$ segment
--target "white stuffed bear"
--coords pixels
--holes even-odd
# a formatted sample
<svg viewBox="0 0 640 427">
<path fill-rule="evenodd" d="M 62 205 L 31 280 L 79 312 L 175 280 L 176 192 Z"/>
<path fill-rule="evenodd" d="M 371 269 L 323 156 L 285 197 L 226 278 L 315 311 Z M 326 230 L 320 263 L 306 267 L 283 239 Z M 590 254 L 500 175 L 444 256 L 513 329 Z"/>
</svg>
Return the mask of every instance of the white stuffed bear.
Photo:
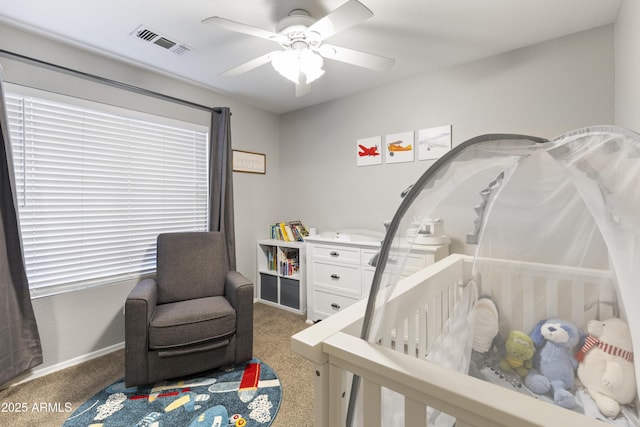
<svg viewBox="0 0 640 427">
<path fill-rule="evenodd" d="M 637 388 L 633 363 L 633 355 L 631 334 L 627 323 L 617 317 L 603 321 L 590 321 L 588 325 L 589 334 L 584 345 L 578 353 L 577 358 L 582 359 L 577 370 L 577 376 L 590 394 L 603 415 L 610 417 L 616 417 L 620 410 L 620 405 L 630 403 L 634 400 Z"/>
</svg>

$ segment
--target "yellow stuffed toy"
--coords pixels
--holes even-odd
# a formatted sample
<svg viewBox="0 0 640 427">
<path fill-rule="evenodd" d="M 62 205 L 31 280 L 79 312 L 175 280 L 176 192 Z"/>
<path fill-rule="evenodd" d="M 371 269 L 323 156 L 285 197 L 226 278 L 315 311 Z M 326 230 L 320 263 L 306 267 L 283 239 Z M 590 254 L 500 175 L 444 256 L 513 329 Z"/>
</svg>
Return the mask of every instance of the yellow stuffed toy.
<svg viewBox="0 0 640 427">
<path fill-rule="evenodd" d="M 516 330 L 512 330 L 508 335 L 505 344 L 505 357 L 500 361 L 499 365 L 502 370 L 509 373 L 516 373 L 522 378 L 526 376 L 532 367 L 532 360 L 535 353 L 535 347 L 533 341 L 526 333 Z"/>
</svg>

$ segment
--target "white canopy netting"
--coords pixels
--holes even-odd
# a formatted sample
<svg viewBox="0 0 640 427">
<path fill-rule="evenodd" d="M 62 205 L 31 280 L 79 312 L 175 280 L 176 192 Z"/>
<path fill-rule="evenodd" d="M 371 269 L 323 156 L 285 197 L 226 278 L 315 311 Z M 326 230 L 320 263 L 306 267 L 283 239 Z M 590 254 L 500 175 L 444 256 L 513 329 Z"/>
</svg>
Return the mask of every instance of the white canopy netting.
<svg viewBox="0 0 640 427">
<path fill-rule="evenodd" d="M 505 338 L 512 326 L 506 305 L 527 300 L 531 307 L 543 305 L 557 312 L 557 317 L 576 324 L 584 340 L 589 318 L 618 317 L 628 322 L 634 353 L 640 350 L 640 276 L 640 135 L 625 129 L 601 125 L 573 131 L 548 141 L 539 138 L 514 135 L 484 135 L 460 144 L 430 167 L 406 193 L 388 229 L 379 255 L 361 337 L 378 343 L 379 332 L 405 315 L 397 304 L 385 304 L 400 280 L 408 275 L 407 261 L 425 242 L 423 233 L 429 233 L 428 226 L 438 221 L 451 241 L 450 251 L 473 256 L 473 277 L 481 277 L 482 282 L 466 286 L 455 310 L 455 315 L 443 329 L 439 348 L 432 348 L 427 358 L 462 372 L 469 372 L 474 348 L 474 309 L 483 295 L 496 302 L 500 320 L 500 335 Z M 532 264 L 592 271 L 611 278 L 610 295 L 604 287 L 595 287 L 599 304 L 581 305 L 589 297 L 574 301 L 560 293 L 539 292 L 536 283 L 516 283 L 509 289 L 485 291 L 484 286 L 496 269 L 495 259 L 518 262 L 508 263 L 510 269 L 520 269 Z M 534 308 L 526 308 L 516 327 L 529 334 L 539 321 Z M 635 377 L 640 379 L 640 363 L 635 363 Z M 501 264 L 500 275 L 505 276 L 505 264 Z M 580 286 L 579 280 L 572 280 L 572 286 Z M 496 300 L 495 292 L 503 293 Z"/>
</svg>

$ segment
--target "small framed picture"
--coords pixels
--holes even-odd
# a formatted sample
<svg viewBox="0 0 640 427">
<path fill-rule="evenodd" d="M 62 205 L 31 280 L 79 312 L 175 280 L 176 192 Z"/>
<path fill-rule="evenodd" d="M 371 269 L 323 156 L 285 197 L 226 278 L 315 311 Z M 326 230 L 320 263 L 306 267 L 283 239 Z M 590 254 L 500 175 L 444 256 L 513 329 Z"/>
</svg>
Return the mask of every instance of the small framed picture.
<svg viewBox="0 0 640 427">
<path fill-rule="evenodd" d="M 403 133 L 390 134 L 386 135 L 385 140 L 386 147 L 385 154 L 386 152 L 385 163 L 397 163 L 414 161 L 414 132 L 401 132 Z"/>
<path fill-rule="evenodd" d="M 431 160 L 439 158 L 450 150 L 452 145 L 451 136 L 451 125 L 445 125 L 447 126 L 442 126 L 424 129 L 420 129 L 418 132 L 418 160 Z"/>
<path fill-rule="evenodd" d="M 232 163 L 234 172 L 240 172 L 262 174 L 266 174 L 266 154 L 237 150 L 233 149 L 233 159 Z"/>
<path fill-rule="evenodd" d="M 382 151 L 381 153 L 382 139 L 379 135 L 375 137 L 364 138 L 356 140 L 356 158 L 357 166 L 364 166 L 382 164 Z"/>
</svg>

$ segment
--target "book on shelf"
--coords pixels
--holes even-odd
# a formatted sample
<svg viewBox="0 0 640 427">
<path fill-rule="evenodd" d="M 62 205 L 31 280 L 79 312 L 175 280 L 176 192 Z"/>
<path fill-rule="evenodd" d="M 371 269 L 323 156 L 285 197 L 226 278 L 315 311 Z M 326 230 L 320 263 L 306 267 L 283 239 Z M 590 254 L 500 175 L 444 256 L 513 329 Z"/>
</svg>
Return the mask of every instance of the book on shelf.
<svg viewBox="0 0 640 427">
<path fill-rule="evenodd" d="M 282 276 L 294 276 L 298 274 L 299 268 L 299 251 L 296 249 L 281 249 L 280 255 L 280 259 L 279 272 Z"/>
<path fill-rule="evenodd" d="M 308 229 L 304 226 L 300 220 L 295 220 L 297 221 L 281 222 L 270 225 L 270 239 L 281 240 L 291 242 L 303 242 L 305 237 L 308 236 Z"/>
<path fill-rule="evenodd" d="M 268 247 L 263 250 L 265 250 L 266 262 L 266 267 L 268 271 L 271 271 L 276 272 L 278 269 L 278 262 L 276 248 L 274 247 Z"/>
</svg>

